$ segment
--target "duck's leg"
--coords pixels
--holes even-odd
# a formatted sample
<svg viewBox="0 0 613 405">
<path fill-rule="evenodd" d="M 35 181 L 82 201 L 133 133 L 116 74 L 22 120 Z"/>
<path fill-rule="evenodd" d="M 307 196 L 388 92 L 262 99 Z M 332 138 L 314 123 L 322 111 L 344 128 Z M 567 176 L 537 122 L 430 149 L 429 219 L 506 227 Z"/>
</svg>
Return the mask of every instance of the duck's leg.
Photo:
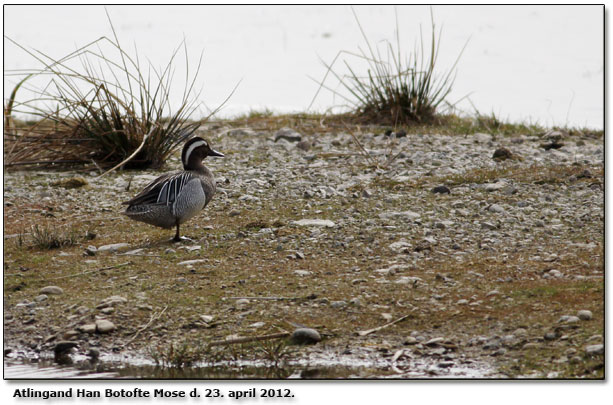
<svg viewBox="0 0 613 405">
<path fill-rule="evenodd" d="M 180 234 L 180 225 L 177 221 L 176 228 L 176 232 L 175 236 L 173 240 L 175 242 L 179 242 L 181 241 Z"/>
</svg>

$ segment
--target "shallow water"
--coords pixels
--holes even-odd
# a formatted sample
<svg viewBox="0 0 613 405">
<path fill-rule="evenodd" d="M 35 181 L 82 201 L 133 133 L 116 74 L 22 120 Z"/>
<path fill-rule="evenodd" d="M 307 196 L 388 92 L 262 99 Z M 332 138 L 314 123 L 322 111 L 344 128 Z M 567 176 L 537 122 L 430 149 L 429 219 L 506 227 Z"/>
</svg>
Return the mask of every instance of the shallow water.
<svg viewBox="0 0 613 405">
<path fill-rule="evenodd" d="M 215 107 L 223 101 L 238 82 L 243 80 L 221 114 L 226 116 L 266 108 L 276 111 L 305 111 L 319 87 L 314 80 L 322 80 L 326 70 L 320 59 L 330 64 L 340 50 L 357 52 L 359 47 L 367 49 L 349 6 L 107 6 L 122 45 L 129 49 L 136 47 L 142 59 L 148 58 L 156 68 L 164 65 L 184 37 L 191 57 L 191 65 L 195 65 L 200 51 L 204 50 L 204 65 L 198 86 L 205 86 L 201 99 L 208 107 Z M 469 38 L 469 43 L 459 62 L 455 87 L 447 100 L 455 102 L 468 95 L 472 104 L 483 114 L 495 113 L 499 118 L 535 122 L 546 125 L 565 125 L 603 128 L 603 47 L 604 27 L 602 6 L 433 6 L 434 20 L 443 31 L 438 63 L 442 72 L 450 67 Z M 104 35 L 112 36 L 103 6 L 5 6 L 5 35 L 21 44 L 44 52 L 54 58 L 59 58 Z M 394 6 L 356 6 L 355 10 L 366 35 L 373 46 L 396 38 Z M 421 25 L 425 37 L 430 33 L 430 6 L 398 6 L 397 10 L 402 48 L 410 52 L 418 40 Z M 5 71 L 36 67 L 35 59 L 5 39 Z M 343 101 L 324 90 L 314 104 L 314 110 L 323 111 Z M 175 85 L 182 90 L 183 56 L 176 60 Z M 5 82 L 4 97 L 8 96 L 18 79 L 10 76 Z M 473 106 L 466 98 L 456 105 L 462 111 L 474 113 Z M 327 86 L 340 89 L 334 81 L 326 81 Z M 19 95 L 25 98 L 27 93 L 22 88 Z M 357 61 L 347 58 L 349 62 L 359 66 Z"/>
<path fill-rule="evenodd" d="M 74 378 L 111 379 L 127 378 L 132 379 L 340 379 L 363 378 L 392 379 L 455 378 L 493 378 L 495 373 L 488 365 L 479 363 L 457 364 L 448 368 L 440 368 L 434 359 L 399 362 L 392 363 L 391 359 L 374 359 L 356 357 L 340 358 L 333 356 L 316 356 L 308 359 L 287 361 L 281 364 L 259 361 L 238 361 L 201 364 L 193 367 L 177 368 L 160 367 L 148 360 L 142 358 L 110 355 L 93 362 L 84 356 L 73 356 L 73 365 L 59 365 L 52 359 L 45 358 L 31 359 L 21 357 L 4 359 L 4 379 L 70 379 Z"/>
</svg>

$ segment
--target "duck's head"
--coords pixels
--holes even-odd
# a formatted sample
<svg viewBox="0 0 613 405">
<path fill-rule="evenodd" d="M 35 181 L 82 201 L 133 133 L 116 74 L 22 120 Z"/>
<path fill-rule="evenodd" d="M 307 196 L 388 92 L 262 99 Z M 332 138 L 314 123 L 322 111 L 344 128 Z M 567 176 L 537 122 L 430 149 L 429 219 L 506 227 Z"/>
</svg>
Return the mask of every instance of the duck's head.
<svg viewBox="0 0 613 405">
<path fill-rule="evenodd" d="M 194 168 L 200 165 L 203 159 L 204 159 L 208 156 L 223 157 L 225 155 L 211 148 L 205 139 L 199 137 L 195 137 L 191 139 L 184 145 L 182 153 L 182 161 L 184 169 Z"/>
</svg>

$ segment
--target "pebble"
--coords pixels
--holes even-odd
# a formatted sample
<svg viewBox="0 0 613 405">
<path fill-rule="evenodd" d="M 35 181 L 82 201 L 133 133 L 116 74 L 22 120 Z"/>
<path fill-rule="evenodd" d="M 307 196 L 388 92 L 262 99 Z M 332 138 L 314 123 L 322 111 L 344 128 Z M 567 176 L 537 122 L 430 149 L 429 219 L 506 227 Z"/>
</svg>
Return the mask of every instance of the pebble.
<svg viewBox="0 0 613 405">
<path fill-rule="evenodd" d="M 96 329 L 98 333 L 109 333 L 115 330 L 116 330 L 116 328 L 115 324 L 110 321 L 102 319 L 103 320 L 97 320 L 95 324 L 96 325 Z"/>
<path fill-rule="evenodd" d="M 423 344 L 427 345 L 425 346 L 437 346 L 444 341 L 444 338 L 442 337 L 436 337 L 438 338 L 433 338 Z"/>
<path fill-rule="evenodd" d="M 89 256 L 95 256 L 97 252 L 98 249 L 94 246 L 93 245 L 89 245 L 85 250 L 85 254 Z"/>
<path fill-rule="evenodd" d="M 497 204 L 493 204 L 489 206 L 488 211 L 495 213 L 504 213 L 505 211 L 505 209 L 501 206 Z"/>
<path fill-rule="evenodd" d="M 35 297 L 35 301 L 40 302 L 46 301 L 48 299 L 48 295 L 45 294 L 41 294 Z"/>
<path fill-rule="evenodd" d="M 594 345 L 589 345 L 585 347 L 585 351 L 587 355 L 597 355 L 604 354 L 604 345 L 602 344 L 596 344 Z"/>
<path fill-rule="evenodd" d="M 54 352 L 56 356 L 59 355 L 64 354 L 68 352 L 73 348 L 77 347 L 79 345 L 75 342 L 69 341 L 60 341 L 55 344 L 54 348 Z"/>
<path fill-rule="evenodd" d="M 87 324 L 79 326 L 77 329 L 82 332 L 85 333 L 92 334 L 96 332 L 96 324 L 94 323 L 90 323 L 92 324 Z"/>
<path fill-rule="evenodd" d="M 99 303 L 95 308 L 100 309 L 121 304 L 127 303 L 128 300 L 126 298 L 119 296 L 112 296 L 105 299 Z"/>
<path fill-rule="evenodd" d="M 321 341 L 321 336 L 317 330 L 310 328 L 298 328 L 291 334 L 290 339 L 293 343 L 298 344 L 314 344 Z"/>
<path fill-rule="evenodd" d="M 300 276 L 307 276 L 312 274 L 312 272 L 305 270 L 295 270 L 294 273 Z"/>
<path fill-rule="evenodd" d="M 300 226 L 305 226 L 326 227 L 330 227 L 330 228 L 335 226 L 334 222 L 330 220 L 316 219 L 302 219 L 300 220 L 291 222 L 292 224 Z"/>
<path fill-rule="evenodd" d="M 508 149 L 504 148 L 499 148 L 494 151 L 494 153 L 492 157 L 494 160 L 500 160 L 498 161 L 506 160 L 512 158 L 512 154 Z"/>
<path fill-rule="evenodd" d="M 578 310 L 577 317 L 581 320 L 585 320 L 583 321 L 591 320 L 593 317 L 593 315 L 591 311 L 587 310 L 580 310 L 579 312 Z"/>
<path fill-rule="evenodd" d="M 283 127 L 276 132 L 275 135 L 274 141 L 276 142 L 281 139 L 283 139 L 290 142 L 299 142 L 303 139 L 302 138 L 301 134 L 296 131 L 292 129 L 287 127 Z"/>
<path fill-rule="evenodd" d="M 235 305 L 237 308 L 242 309 L 248 306 L 250 302 L 248 299 L 245 299 L 244 298 L 236 300 Z"/>
<path fill-rule="evenodd" d="M 333 308 L 338 309 L 346 307 L 347 305 L 346 301 L 340 300 L 338 301 L 334 301 L 330 302 L 330 306 Z"/>
<path fill-rule="evenodd" d="M 418 341 L 415 337 L 411 336 L 410 336 L 406 338 L 404 342 L 405 345 L 413 345 L 417 343 Z"/>
<path fill-rule="evenodd" d="M 104 245 L 97 248 L 97 252 L 111 252 L 109 253 L 115 252 L 123 248 L 125 248 L 129 246 L 129 244 L 127 243 L 116 243 L 114 244 Z"/>
<path fill-rule="evenodd" d="M 450 190 L 448 187 L 444 186 L 435 186 L 431 191 L 432 193 L 445 194 L 450 194 Z"/>
<path fill-rule="evenodd" d="M 52 295 L 59 295 L 63 294 L 63 289 L 57 286 L 46 286 L 39 290 L 40 295 L 41 294 Z"/>
</svg>

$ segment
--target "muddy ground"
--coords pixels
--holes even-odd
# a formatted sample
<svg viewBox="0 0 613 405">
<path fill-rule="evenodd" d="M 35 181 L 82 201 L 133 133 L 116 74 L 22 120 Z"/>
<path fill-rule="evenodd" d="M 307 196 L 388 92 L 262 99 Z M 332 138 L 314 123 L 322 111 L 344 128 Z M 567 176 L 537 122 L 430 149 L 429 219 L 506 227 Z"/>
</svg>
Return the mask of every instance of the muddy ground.
<svg viewBox="0 0 613 405">
<path fill-rule="evenodd" d="M 123 355 L 159 363 L 164 369 L 250 361 L 260 364 L 300 364 L 304 377 L 473 377 L 602 378 L 604 371 L 604 207 L 603 136 L 557 132 L 496 136 L 484 133 L 451 135 L 390 133 L 385 128 L 334 126 L 321 121 L 223 122 L 208 124 L 198 132 L 227 157 L 204 160 L 217 178 L 218 192 L 209 206 L 181 229 L 191 240 L 171 243 L 174 232 L 127 220 L 120 206 L 162 172 L 180 168 L 179 151 L 163 171 L 117 171 L 98 179 L 99 171 L 4 170 L 4 347 L 9 359 L 49 357 L 60 342 L 76 342 L 72 356 Z M 208 342 L 293 331 L 300 324 L 317 330 L 323 340 L 313 345 L 280 344 L 281 340 L 207 347 Z M 350 368 L 337 374 L 317 371 L 333 365 Z M 397 321 L 371 333 L 360 333 Z"/>
</svg>

